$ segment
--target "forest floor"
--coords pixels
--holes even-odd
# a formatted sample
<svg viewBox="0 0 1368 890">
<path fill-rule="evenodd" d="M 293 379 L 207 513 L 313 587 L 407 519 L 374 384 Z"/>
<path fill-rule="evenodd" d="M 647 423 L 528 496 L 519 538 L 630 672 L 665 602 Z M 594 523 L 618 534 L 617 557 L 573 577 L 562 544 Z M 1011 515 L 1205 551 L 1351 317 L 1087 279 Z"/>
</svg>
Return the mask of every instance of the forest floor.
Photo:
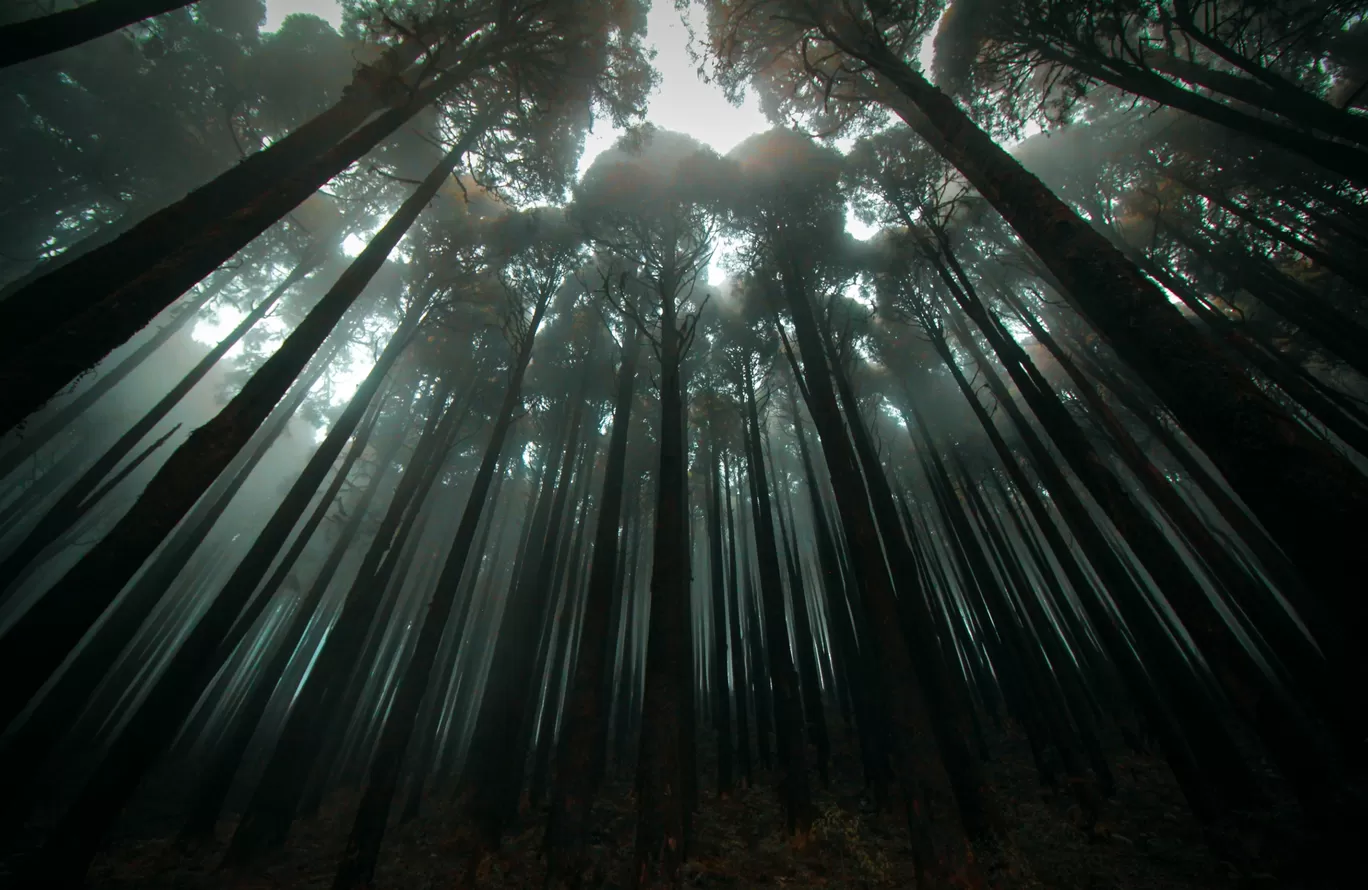
<svg viewBox="0 0 1368 890">
<path fill-rule="evenodd" d="M 1281 830 L 1263 831 L 1241 842 L 1252 850 L 1239 867 L 1212 854 L 1165 765 L 1155 757 L 1119 752 L 1112 760 L 1118 789 L 1092 828 L 1082 826 L 1071 796 L 1040 787 L 1023 740 L 1010 726 L 986 768 L 1010 824 L 1008 836 L 990 883 L 1001 890 L 1268 890 L 1297 887 L 1319 890 L 1351 885 L 1318 879 L 1302 882 L 1288 863 L 1291 833 Z M 759 773 L 756 784 L 718 799 L 709 763 L 702 764 L 700 799 L 684 886 L 840 890 L 914 886 L 906 828 L 895 807 L 878 812 L 864 795 L 858 767 L 845 739 L 839 739 L 829 788 L 813 782 L 817 818 L 811 843 L 796 851 L 782 834 L 783 816 L 770 774 Z M 247 874 L 215 868 L 233 825 L 223 823 L 216 843 L 189 851 L 167 839 L 119 840 L 95 863 L 90 886 L 104 890 L 281 890 L 328 887 L 351 820 L 356 798 L 340 792 L 329 799 L 317 817 L 295 825 L 289 846 Z M 416 820 L 389 828 L 375 882 L 376 890 L 422 890 L 454 887 L 463 871 L 462 832 L 453 811 L 432 807 Z M 629 781 L 619 780 L 606 787 L 595 809 L 591 851 L 602 888 L 625 888 L 634 828 L 634 802 Z M 522 812 L 521 822 L 479 869 L 479 888 L 542 888 L 546 865 L 541 852 L 545 807 Z M 1270 850 L 1269 838 L 1283 845 Z"/>
</svg>

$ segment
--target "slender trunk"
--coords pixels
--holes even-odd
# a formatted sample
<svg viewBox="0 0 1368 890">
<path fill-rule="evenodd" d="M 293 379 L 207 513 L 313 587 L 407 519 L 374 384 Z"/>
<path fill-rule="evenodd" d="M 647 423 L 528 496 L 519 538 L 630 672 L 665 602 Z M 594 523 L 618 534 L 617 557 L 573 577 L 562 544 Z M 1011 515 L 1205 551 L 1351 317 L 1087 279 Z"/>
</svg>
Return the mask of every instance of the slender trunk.
<svg viewBox="0 0 1368 890">
<path fill-rule="evenodd" d="M 58 694 L 56 714 L 67 713 L 95 690 L 116 658 L 165 594 L 247 478 L 285 428 L 340 346 L 340 342 L 295 385 L 289 397 L 274 409 L 268 422 L 249 440 L 179 524 L 175 526 L 157 556 L 124 596 L 115 601 L 122 588 L 112 586 L 104 603 L 113 608 L 48 694 Z M 26 668 L 6 684 L 0 698 L 0 725 L 10 725 L 28 701 L 85 636 L 86 626 L 69 639 L 55 634 L 49 647 L 28 654 Z M 42 625 L 31 624 L 54 611 L 45 596 L 12 626 L 11 634 L 40 634 Z"/>
<path fill-rule="evenodd" d="M 140 367 L 152 355 L 199 316 L 199 312 L 214 298 L 231 279 L 231 275 L 223 274 L 213 283 L 196 294 L 144 343 L 98 378 L 95 382 L 41 423 L 37 429 L 25 430 L 13 447 L 0 456 L 0 478 L 6 477 L 30 457 L 43 451 L 59 435 L 70 428 L 74 421 L 125 378 Z"/>
<path fill-rule="evenodd" d="M 736 748 L 742 787 L 749 787 L 753 781 L 750 747 L 749 713 L 747 695 L 749 684 L 741 631 L 740 586 L 736 578 L 741 570 L 737 564 L 736 528 L 731 487 L 731 473 L 724 456 L 723 462 L 727 528 L 727 564 L 729 568 L 729 584 L 727 592 L 732 682 L 732 695 L 735 701 L 737 724 Z"/>
<path fill-rule="evenodd" d="M 708 479 L 708 515 L 709 557 L 712 615 L 712 671 L 709 678 L 714 696 L 714 726 L 717 737 L 717 782 L 719 798 L 729 797 L 733 784 L 731 724 L 732 705 L 727 675 L 728 651 L 728 634 L 722 532 L 720 467 L 720 454 L 716 438 L 712 436 L 711 455 Z"/>
<path fill-rule="evenodd" d="M 164 396 L 112 445 L 71 485 L 0 565 L 0 591 L 14 584 L 24 570 L 52 543 L 71 527 L 98 499 L 90 495 L 99 489 L 100 484 L 141 440 L 155 428 L 218 362 L 270 309 L 286 290 L 310 271 L 312 266 L 304 261 L 298 265 L 242 322 L 211 350 Z"/>
<path fill-rule="evenodd" d="M 321 300 L 234 397 L 213 419 L 196 430 L 168 459 L 124 517 L 12 626 L 0 651 L 0 673 L 7 666 L 18 676 L 69 652 L 127 582 L 250 439 L 382 265 L 387 256 L 449 176 L 465 150 L 459 145 L 432 171 Z"/>
<path fill-rule="evenodd" d="M 571 885 L 585 867 L 584 854 L 593 798 L 603 777 L 609 703 L 604 696 L 612 687 L 605 673 L 613 666 L 610 649 L 617 641 L 610 632 L 618 629 L 608 621 L 614 599 L 628 598 L 619 569 L 626 561 L 618 553 L 619 527 L 622 523 L 623 487 L 628 451 L 628 439 L 638 363 L 643 347 L 643 337 L 633 332 L 631 344 L 625 348 L 619 377 L 586 597 L 579 658 L 572 675 L 556 766 L 548 828 L 548 873 L 551 884 L 560 879 Z"/>
<path fill-rule="evenodd" d="M 764 624 L 768 635 L 767 656 L 773 692 L 776 747 L 783 776 L 780 785 L 786 811 L 788 833 L 800 848 L 811 831 L 812 805 L 807 775 L 806 752 L 799 683 L 788 642 L 788 625 L 783 599 L 783 578 L 776 547 L 776 534 L 768 478 L 760 441 L 762 434 L 754 396 L 755 382 L 747 364 L 744 385 L 746 424 L 747 461 L 754 492 L 753 510 Z"/>
<path fill-rule="evenodd" d="M 1053 500 L 1115 602 L 1135 604 L 1123 614 L 1135 640 L 1128 638 L 1116 616 L 1101 602 L 1092 585 L 1064 555 L 1071 552 L 1061 538 L 1051 542 L 1076 591 L 1115 660 L 1125 672 L 1131 692 L 1140 701 L 1195 815 L 1206 824 L 1217 818 L 1219 806 L 1212 793 L 1218 787 L 1228 798 L 1242 803 L 1252 790 L 1248 772 L 1235 756 L 1224 729 L 1213 721 L 1212 707 L 1192 681 L 1189 664 L 1185 663 L 1132 575 L 1015 403 L 967 331 L 952 317 L 957 334 L 979 366 L 995 397 L 1011 418 Z M 1030 486 L 1004 442 L 1001 459 L 1024 496 Z M 933 337 L 933 341 L 967 397 L 974 392 L 950 357 L 947 344 Z M 1049 536 L 1053 522 L 1041 506 L 1036 522 Z M 1152 683 L 1161 681 L 1171 692 L 1167 702 L 1160 699 Z M 998 445 L 1002 437 L 985 422 L 985 429 Z M 1151 680 L 1145 671 L 1158 672 L 1158 680 Z M 982 409 L 974 395 L 975 414 Z M 1181 732 L 1175 719 L 1183 720 Z M 1171 714 L 1169 702 L 1178 710 Z"/>
<path fill-rule="evenodd" d="M 311 122 L 176 204 L 152 216 L 120 238 L 39 279 L 0 304 L 0 340 L 9 358 L 0 369 L 0 430 L 13 427 L 115 347 L 125 341 L 182 294 L 459 81 L 463 69 L 458 65 L 344 138 L 355 122 L 337 134 L 334 124 L 315 131 Z M 439 167 L 449 173 L 492 116 L 487 114 L 471 124 L 459 143 Z M 400 237 L 432 194 L 413 209 L 406 203 L 393 220 L 409 219 L 397 231 Z M 261 160 L 298 137 L 305 142 L 280 158 Z M 353 281 L 362 257 L 358 258 L 331 292 Z M 373 110 L 366 102 L 361 102 L 361 120 Z M 430 190 L 433 194 L 445 179 L 443 174 Z M 166 245 L 178 245 L 169 255 Z"/>
<path fill-rule="evenodd" d="M 203 769 L 203 777 L 192 801 L 181 834 L 183 838 L 211 837 L 239 766 L 258 725 L 307 630 L 346 553 L 356 537 L 388 467 L 403 439 L 396 435 L 380 456 L 361 497 L 352 507 L 351 515 L 315 579 L 294 610 L 289 623 L 272 643 L 275 649 L 265 662 L 252 671 L 244 701 L 236 710 L 230 730 L 214 747 L 211 762 Z M 315 512 L 320 515 L 328 511 L 346 476 L 350 465 L 365 447 L 369 431 L 365 429 L 350 449 L 347 462 L 339 471 Z M 258 600 L 269 601 L 276 592 L 268 586 L 257 594 Z"/>
<path fill-rule="evenodd" d="M 429 477 L 439 442 L 445 437 L 456 411 L 445 405 L 450 385 L 443 383 L 435 393 L 425 428 L 343 603 L 342 610 L 323 641 L 285 719 L 258 785 L 241 817 L 225 855 L 226 865 L 239 865 L 284 842 L 312 769 L 316 772 L 324 759 L 319 754 L 320 745 L 355 670 L 370 671 L 362 656 L 367 630 L 372 627 L 386 589 L 384 569 L 397 533 L 407 516 L 412 499 Z"/>
<path fill-rule="evenodd" d="M 556 552 L 561 542 L 563 522 L 572 488 L 572 475 L 579 453 L 585 393 L 582 386 L 574 402 L 567 426 L 568 436 L 543 525 L 534 528 L 527 547 L 531 558 L 511 592 L 495 645 L 490 674 L 476 724 L 476 732 L 468 757 L 467 772 L 473 780 L 471 811 L 486 848 L 494 848 L 516 811 L 525 769 L 524 729 L 528 729 L 528 702 L 534 707 L 537 692 L 535 668 L 539 659 L 539 631 L 552 620 L 554 604 L 551 588 Z"/>
<path fill-rule="evenodd" d="M 34 860 L 34 880 L 71 884 L 80 882 L 101 841 L 148 770 L 173 739 L 198 697 L 231 653 L 233 647 L 224 645 L 258 580 L 269 565 L 273 533 L 288 533 L 361 419 L 382 382 L 385 371 L 406 347 L 410 330 L 401 327 L 376 364 L 380 371 L 368 376 L 242 562 L 232 578 L 200 618 L 106 753 L 97 771 L 50 834 L 41 856 Z M 248 576 L 247 566 L 259 572 L 254 580 Z"/>
<path fill-rule="evenodd" d="M 542 293 L 539 298 L 513 363 L 513 370 L 488 443 L 437 585 L 421 614 L 422 627 L 387 714 L 378 748 L 369 768 L 367 784 L 332 886 L 336 890 L 365 886 L 372 880 L 389 810 L 401 772 L 402 761 L 414 728 L 416 715 L 432 673 L 435 656 L 444 633 L 490 487 L 521 395 L 522 380 L 530 359 L 535 335 L 546 311 L 550 294 Z"/>
<path fill-rule="evenodd" d="M 868 45 L 863 58 L 915 106 L 894 108 L 989 201 L 1062 283 L 1068 296 L 1128 364 L 1150 385 L 1307 577 L 1312 587 L 1321 590 L 1351 629 L 1368 625 L 1368 601 L 1353 594 L 1365 573 L 1368 551 L 1358 545 L 1368 511 L 1368 481 L 1345 459 L 1279 407 L 1168 302 L 1167 298 L 1110 244 L 972 122 L 955 103 L 881 43 Z"/>
<path fill-rule="evenodd" d="M 809 404 L 826 459 L 850 555 L 850 563 L 857 587 L 861 590 L 881 673 L 892 732 L 888 738 L 894 775 L 901 789 L 912 841 L 914 869 L 919 884 L 944 880 L 948 871 L 964 864 L 971 853 L 968 837 L 948 824 L 935 826 L 949 833 L 939 844 L 934 837 L 928 798 L 930 778 L 948 782 L 943 762 L 930 728 L 933 724 L 927 703 L 926 678 L 915 669 L 902 628 L 901 609 L 884 559 L 879 527 L 871 510 L 827 366 L 817 321 L 796 265 L 791 260 L 781 277 L 803 357 L 803 373 Z"/>
</svg>

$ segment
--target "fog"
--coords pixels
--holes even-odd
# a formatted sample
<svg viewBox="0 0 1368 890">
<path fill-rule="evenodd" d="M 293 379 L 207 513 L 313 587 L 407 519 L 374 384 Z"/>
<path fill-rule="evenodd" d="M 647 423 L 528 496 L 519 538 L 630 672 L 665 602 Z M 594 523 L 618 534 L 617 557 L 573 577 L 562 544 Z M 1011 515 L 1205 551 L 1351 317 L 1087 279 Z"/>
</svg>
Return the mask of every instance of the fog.
<svg viewBox="0 0 1368 890">
<path fill-rule="evenodd" d="M 10 4 L 0 18 L 0 778 L 0 877 L 19 887 L 683 887 L 1336 887 L 1364 831 L 1362 535 L 1368 530 L 1368 281 L 1358 261 L 1368 243 L 1368 47 L 1355 1 L 1088 3 L 1028 0 L 829 4 L 802 0 L 61 0 Z"/>
</svg>

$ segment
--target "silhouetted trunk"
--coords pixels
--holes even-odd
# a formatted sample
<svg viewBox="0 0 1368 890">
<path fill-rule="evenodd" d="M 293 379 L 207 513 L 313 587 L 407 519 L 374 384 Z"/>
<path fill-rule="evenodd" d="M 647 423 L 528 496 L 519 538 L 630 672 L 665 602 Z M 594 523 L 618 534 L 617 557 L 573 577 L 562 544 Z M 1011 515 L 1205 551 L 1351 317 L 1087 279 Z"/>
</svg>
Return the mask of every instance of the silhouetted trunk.
<svg viewBox="0 0 1368 890">
<path fill-rule="evenodd" d="M 377 362 L 378 373 L 371 373 L 358 390 L 230 580 L 194 626 L 117 738 L 110 744 L 97 771 L 49 835 L 41 856 L 35 860 L 33 872 L 37 880 L 71 884 L 80 882 L 103 837 L 147 771 L 169 745 L 202 692 L 232 652 L 226 640 L 280 542 L 301 515 L 376 394 L 386 370 L 406 347 L 412 328 L 401 327 Z M 416 311 L 411 325 L 419 323 Z"/>
<path fill-rule="evenodd" d="M 856 727 L 866 782 L 879 788 L 889 780 L 887 757 L 884 748 L 882 723 L 869 693 L 877 668 L 869 657 L 868 644 L 862 649 L 857 643 L 857 635 L 835 541 L 821 499 L 821 492 L 809 453 L 802 421 L 796 401 L 790 393 L 790 408 L 793 418 L 816 537 L 824 591 L 836 636 L 841 665 L 847 675 L 855 714 Z M 795 380 L 800 380 L 795 363 Z M 786 348 L 786 352 L 792 360 L 791 352 Z"/>
<path fill-rule="evenodd" d="M 464 151 L 458 146 L 426 178 L 314 308 L 217 416 L 199 428 L 171 455 L 124 517 L 11 627 L 0 650 L 0 666 L 18 664 L 41 679 L 48 674 L 33 667 L 60 658 L 75 645 L 122 588 L 254 434 L 385 261 L 386 257 L 451 173 Z"/>
<path fill-rule="evenodd" d="M 1294 88 L 1277 88 L 1270 84 L 1263 84 L 1227 71 L 1218 70 L 1171 53 L 1145 53 L 1145 63 L 1156 70 L 1230 97 L 1238 102 L 1278 114 L 1303 126 L 1368 145 L 1368 128 L 1358 116 L 1337 108 L 1307 91 Z"/>
<path fill-rule="evenodd" d="M 415 495 L 431 475 L 431 465 L 457 411 L 445 404 L 451 385 L 444 381 L 435 392 L 425 427 L 333 625 L 314 657 L 314 664 L 296 695 L 256 788 L 240 818 L 224 860 L 227 865 L 243 864 L 284 842 L 311 773 L 317 771 L 325 759 L 318 752 L 354 672 L 363 666 L 362 654 L 368 630 L 372 629 L 385 592 L 384 573 L 387 556 Z"/>
<path fill-rule="evenodd" d="M 714 698 L 714 727 L 717 737 L 717 786 L 719 796 L 724 798 L 730 795 L 733 784 L 731 724 L 731 698 L 727 675 L 728 653 L 728 630 L 722 532 L 720 457 L 718 444 L 713 437 L 708 478 L 708 513 L 709 561 L 712 611 L 712 652 L 710 681 Z"/>
<path fill-rule="evenodd" d="M 732 696 L 735 700 L 737 728 L 736 748 L 742 787 L 749 787 L 753 782 L 750 743 L 749 714 L 747 693 L 749 683 L 742 637 L 740 599 L 740 585 L 737 579 L 743 569 L 737 564 L 736 528 L 731 487 L 731 471 L 723 457 L 724 496 L 726 504 L 728 585 L 727 594 L 728 623 L 730 628 L 730 646 L 732 681 Z"/>
<path fill-rule="evenodd" d="M 390 806 L 401 773 L 402 761 L 414 728 L 416 715 L 432 673 L 435 656 L 444 633 L 479 521 L 520 398 L 522 381 L 530 358 L 535 335 L 545 314 L 550 293 L 540 293 L 515 357 L 506 393 L 498 409 L 493 429 L 441 574 L 426 607 L 420 610 L 422 625 L 413 652 L 403 672 L 386 718 L 380 741 L 368 771 L 368 781 L 333 883 L 334 890 L 363 886 L 371 883 Z"/>
<path fill-rule="evenodd" d="M 1061 282 L 1067 295 L 1125 361 L 1154 390 L 1307 577 L 1357 634 L 1368 624 L 1368 600 L 1352 593 L 1367 572 L 1368 551 L 1358 544 L 1368 504 L 1368 480 L 1344 458 L 1278 406 L 1179 313 L 1166 297 L 1109 243 L 971 121 L 955 103 L 884 45 L 865 44 L 857 54 L 916 106 L 895 108 L 1000 214 Z"/>
<path fill-rule="evenodd" d="M 794 637 L 798 648 L 797 661 L 802 687 L 802 699 L 807 729 L 816 747 L 818 774 L 824 786 L 829 784 L 830 743 L 827 730 L 824 701 L 815 649 L 816 643 L 809 614 L 806 587 L 798 555 L 799 551 L 795 524 L 791 514 L 788 522 L 785 521 L 786 497 L 781 496 L 776 506 L 790 580 L 790 597 L 794 618 Z"/>
<path fill-rule="evenodd" d="M 74 8 L 0 26 L 0 69 L 76 46 L 154 16 L 190 5 L 197 0 L 91 0 Z"/>
<path fill-rule="evenodd" d="M 1173 540 L 1104 463 L 1027 354 L 1010 336 L 970 289 L 953 256 L 946 255 L 962 286 L 951 291 L 984 333 L 1019 390 L 1074 472 L 1130 545 L 1137 558 L 1158 584 L 1162 598 L 1172 607 L 1242 715 L 1256 729 L 1284 775 L 1292 782 L 1313 820 L 1333 812 L 1330 789 L 1339 783 L 1321 768 L 1326 764 L 1310 734 L 1307 716 L 1268 675 L 1204 591 Z M 1149 464 L 1133 443 L 1128 451 L 1119 439 L 1123 460 L 1128 460 L 1151 495 L 1187 535 L 1198 535 L 1204 530 L 1195 516 L 1187 525 L 1174 513 L 1187 509 L 1166 480 L 1155 483 Z M 1141 601 L 1120 607 L 1130 617 L 1150 607 Z M 1218 569 L 1220 550 L 1201 554 Z M 1054 343 L 1042 329 L 1037 329 L 1047 347 Z M 1113 436 L 1127 436 L 1124 430 L 1113 430 Z"/>
<path fill-rule="evenodd" d="M 842 365 L 829 328 L 823 325 L 817 329 L 824 351 L 810 360 L 824 363 L 843 409 L 858 466 L 862 472 L 872 511 L 879 530 L 893 579 L 915 669 L 923 681 L 938 749 L 959 805 L 959 815 L 970 838 L 983 841 L 1003 831 L 1002 821 L 978 762 L 967 745 L 971 734 L 961 681 L 957 682 L 936 640 L 934 619 L 926 591 L 920 581 L 923 569 L 901 523 L 891 487 L 860 411 L 860 405 Z"/>
<path fill-rule="evenodd" d="M 586 597 L 579 656 L 567 694 L 567 704 L 556 763 L 548 833 L 548 882 L 563 880 L 571 884 L 585 867 L 584 850 L 593 798 L 604 775 L 607 719 L 611 703 L 605 697 L 614 688 L 606 672 L 612 669 L 616 626 L 609 621 L 613 600 L 628 598 L 620 568 L 627 560 L 619 555 L 619 526 L 625 527 L 624 539 L 629 535 L 632 511 L 628 511 L 628 523 L 622 523 L 624 477 L 627 463 L 628 437 L 638 364 L 644 339 L 634 331 L 618 372 L 618 383 Z"/>
<path fill-rule="evenodd" d="M 1157 618 L 1148 607 L 1126 616 L 1132 632 L 1140 638 L 1143 655 L 1137 656 L 1133 643 L 1079 566 L 1017 462 L 952 357 L 944 338 L 932 335 L 932 342 L 970 403 L 1037 522 L 1117 665 L 1121 668 L 1131 692 L 1141 704 L 1195 816 L 1209 824 L 1220 813 L 1214 788 L 1240 797 L 1251 789 L 1248 773 L 1234 757 L 1222 730 L 1213 726 L 1211 706 L 1195 688 L 1185 666 L 1180 667 L 1170 639 L 1157 624 Z M 1054 502 L 1113 599 L 1134 603 L 1142 601 L 1145 595 L 1066 479 L 966 330 L 956 332 L 976 362 L 1000 406 L 1007 412 Z M 1176 716 L 1155 689 L 1153 682 L 1164 682 L 1175 694 L 1169 699 L 1177 708 Z M 1147 671 L 1161 670 L 1159 681 L 1152 681 Z M 1189 747 L 1189 739 L 1197 745 L 1196 751 Z"/>
<path fill-rule="evenodd" d="M 781 796 L 785 804 L 788 831 L 802 845 L 811 830 L 812 804 L 807 775 L 806 752 L 799 683 L 788 643 L 788 629 L 782 584 L 783 578 L 776 547 L 776 538 L 768 478 L 760 441 L 762 435 L 754 393 L 755 383 L 747 364 L 744 383 L 746 422 L 747 465 L 753 485 L 753 510 L 764 624 L 768 635 L 767 656 L 773 692 L 776 747 L 783 776 L 780 782 Z M 810 645 L 810 639 L 799 641 L 801 645 Z"/>
<path fill-rule="evenodd" d="M 371 87 L 351 91 L 337 106 L 170 207 L 158 212 L 118 239 L 42 277 L 0 304 L 0 346 L 7 358 L 0 367 L 0 431 L 12 428 L 110 351 L 138 331 L 179 296 L 392 133 L 459 80 L 460 66 L 445 72 L 351 134 L 345 135 L 376 109 L 377 96 Z M 488 113 L 471 124 L 459 143 L 439 167 L 448 174 L 491 117 Z M 443 173 L 415 209 L 406 204 L 393 219 L 400 237 L 445 178 Z M 366 264 L 360 256 L 328 295 L 355 280 L 355 269 Z M 385 230 L 376 239 L 388 240 Z"/>
<path fill-rule="evenodd" d="M 366 707 L 366 694 L 372 690 L 370 666 L 390 658 L 402 663 L 404 640 L 400 639 L 398 652 L 387 652 L 385 646 L 390 639 L 387 633 L 404 593 L 404 584 L 413 565 L 409 545 L 420 528 L 418 523 L 425 515 L 424 504 L 446 464 L 446 458 L 472 408 L 473 385 L 459 407 L 454 402 L 439 426 L 429 454 L 421 464 L 425 468 L 403 495 L 396 497 L 390 508 L 402 511 L 402 520 L 391 536 L 383 537 L 383 559 L 365 587 L 380 604 L 367 619 L 362 644 L 348 662 L 350 678 L 310 730 L 315 738 L 308 744 L 318 754 L 311 760 L 309 782 L 304 786 L 296 816 L 315 816 L 332 773 L 336 769 L 351 788 L 363 778 L 356 772 L 348 773 L 345 768 L 359 756 L 362 770 L 366 750 L 381 727 L 388 691 L 383 683 L 374 689 L 380 699 Z M 348 726 L 354 726 L 357 730 L 349 735 Z M 352 742 L 350 750 L 343 745 Z"/>
<path fill-rule="evenodd" d="M 785 251 L 786 266 L 781 269 L 781 282 L 803 357 L 803 377 L 812 415 L 826 457 L 857 588 L 863 591 L 863 604 L 878 660 L 891 729 L 888 739 L 893 770 L 902 794 L 912 840 L 914 868 L 919 883 L 939 879 L 943 871 L 969 866 L 970 840 L 958 826 L 936 824 L 947 836 L 935 838 L 927 798 L 930 785 L 950 782 L 931 727 L 935 726 L 927 702 L 927 678 L 915 668 L 903 630 L 902 610 L 883 556 L 883 543 L 839 406 L 817 321 L 792 252 Z"/>
<path fill-rule="evenodd" d="M 556 552 L 560 544 L 567 503 L 571 497 L 572 475 L 579 453 L 585 392 L 582 386 L 574 401 L 567 427 L 568 435 L 544 523 L 534 528 L 528 542 L 529 564 L 524 565 L 517 583 L 512 590 L 498 631 L 493 659 L 467 762 L 467 774 L 472 783 L 471 811 L 484 844 L 492 850 L 516 812 L 525 768 L 525 728 L 529 733 L 529 702 L 534 709 L 541 677 L 534 672 L 539 658 L 538 632 L 551 621 L 554 604 L 551 589 Z"/>
<path fill-rule="evenodd" d="M 225 273 L 197 294 L 152 336 L 129 355 L 97 378 L 95 382 L 41 423 L 37 429 L 24 429 L 11 449 L 0 455 L 0 478 L 6 477 L 30 457 L 43 451 L 57 436 L 66 431 L 75 420 L 126 377 L 141 366 L 152 355 L 199 316 L 200 312 L 234 277 Z"/>
<path fill-rule="evenodd" d="M 71 711 L 90 694 L 177 577 L 250 474 L 282 432 L 340 347 L 340 341 L 295 385 L 289 397 L 274 409 L 268 421 L 248 443 L 251 448 L 236 455 L 182 522 L 175 527 L 158 556 L 138 578 L 126 596 L 114 602 L 122 587 L 113 587 L 102 601 L 114 607 L 47 696 L 58 695 L 54 717 Z M 56 612 L 59 602 L 50 602 L 51 592 L 27 611 L 9 631 L 23 636 L 29 646 L 29 638 L 49 630 L 54 633 L 48 640 L 51 646 L 28 653 L 25 667 L 0 692 L 0 725 L 10 725 L 28 701 L 63 662 L 69 652 L 84 638 L 87 628 L 36 625 Z M 6 649 L 0 660 L 3 665 L 10 649 Z M 61 635 L 63 630 L 73 634 L 70 638 Z"/>
<path fill-rule="evenodd" d="M 634 862 L 629 885 L 631 890 L 672 886 L 684 859 L 690 819 L 683 747 L 695 741 L 684 737 L 691 688 L 680 683 L 690 672 L 692 654 L 689 647 L 690 567 L 681 546 L 685 538 L 683 497 L 687 472 L 687 452 L 680 367 L 683 345 L 678 325 L 675 280 L 661 282 L 660 391 L 661 425 L 646 647 L 645 680 L 636 780 L 637 816 Z"/>
<path fill-rule="evenodd" d="M 351 508 L 351 514 L 315 578 L 295 609 L 288 624 L 272 642 L 274 649 L 265 662 L 252 671 L 244 701 L 236 708 L 229 731 L 215 743 L 210 762 L 204 767 L 199 787 L 190 805 L 181 834 L 185 838 L 211 837 L 244 754 L 283 676 L 350 546 L 354 541 L 391 461 L 402 443 L 403 436 L 395 436 L 378 457 L 376 466 L 360 498 Z M 322 516 L 330 509 L 351 465 L 365 447 L 370 432 L 366 428 L 357 438 L 349 452 L 347 460 L 322 498 L 314 514 Z M 269 602 L 276 590 L 268 585 L 257 594 L 257 599 Z"/>
<path fill-rule="evenodd" d="M 261 320 L 287 289 L 310 272 L 313 266 L 306 261 L 301 263 L 240 323 L 208 353 L 164 396 L 112 445 L 71 485 L 0 565 L 0 591 L 17 582 L 27 567 L 52 543 L 73 525 L 98 500 L 90 495 L 97 491 L 100 484 L 141 440 L 156 427 L 252 327 Z"/>
</svg>

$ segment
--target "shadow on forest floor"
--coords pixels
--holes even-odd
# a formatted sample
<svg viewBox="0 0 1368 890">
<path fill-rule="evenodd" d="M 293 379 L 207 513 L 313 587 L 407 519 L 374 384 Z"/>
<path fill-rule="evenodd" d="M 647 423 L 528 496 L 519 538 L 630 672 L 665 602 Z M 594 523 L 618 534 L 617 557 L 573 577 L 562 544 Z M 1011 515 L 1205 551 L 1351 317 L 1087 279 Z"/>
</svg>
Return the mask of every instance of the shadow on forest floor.
<svg viewBox="0 0 1368 890">
<path fill-rule="evenodd" d="M 1009 820 L 1009 838 L 992 870 L 992 886 L 1008 890 L 1237 890 L 1296 887 L 1282 867 L 1276 879 L 1256 862 L 1240 870 L 1211 853 L 1166 767 L 1154 757 L 1119 751 L 1112 759 L 1118 788 L 1093 831 L 1082 828 L 1069 794 L 1040 787 L 1020 733 L 1010 729 L 986 769 Z M 757 784 L 719 801 L 716 796 L 711 762 L 701 764 L 703 780 L 684 886 L 751 888 L 769 886 L 794 890 L 914 886 L 906 830 L 895 806 L 878 811 L 864 795 L 854 754 L 838 743 L 831 787 L 813 789 L 818 818 L 811 843 L 795 851 L 781 834 L 783 819 L 771 774 L 760 773 Z M 222 823 L 217 842 L 191 852 L 166 840 L 122 841 L 107 851 L 91 871 L 91 886 L 103 890 L 272 890 L 328 887 L 353 813 L 355 795 L 340 792 L 328 800 L 318 817 L 295 825 L 289 846 L 250 872 L 215 871 L 232 825 Z M 456 887 L 464 866 L 462 833 L 451 811 L 434 806 L 409 823 L 389 827 L 375 884 L 376 890 L 420 890 Z M 598 887 L 623 889 L 632 847 L 634 804 L 629 783 L 620 780 L 607 787 L 595 809 L 591 841 Z M 530 812 L 524 807 L 519 823 L 498 852 L 481 862 L 479 888 L 542 888 L 545 868 L 541 851 L 545 806 Z"/>
</svg>

